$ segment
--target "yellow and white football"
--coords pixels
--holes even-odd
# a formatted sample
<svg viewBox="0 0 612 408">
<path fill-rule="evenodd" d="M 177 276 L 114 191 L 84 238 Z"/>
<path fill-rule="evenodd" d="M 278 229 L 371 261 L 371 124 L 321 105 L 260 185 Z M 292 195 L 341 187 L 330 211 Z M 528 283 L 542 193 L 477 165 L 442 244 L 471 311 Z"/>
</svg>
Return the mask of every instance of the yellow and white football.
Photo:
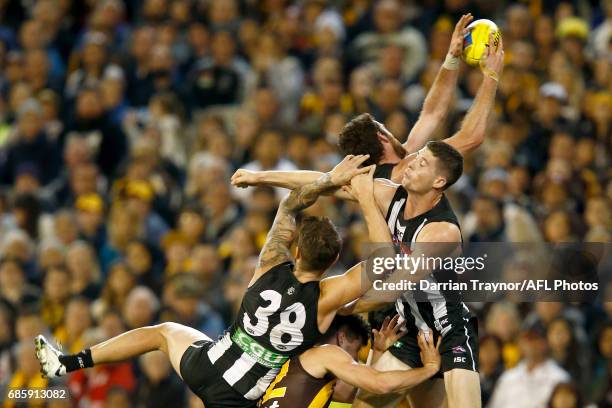
<svg viewBox="0 0 612 408">
<path fill-rule="evenodd" d="M 482 58 L 486 55 L 486 51 L 488 47 L 489 35 L 492 31 L 494 36 L 493 39 L 494 46 L 497 47 L 501 37 L 501 33 L 498 27 L 493 21 L 486 19 L 480 19 L 473 22 L 466 28 L 471 29 L 464 37 L 462 57 L 467 64 L 474 67 L 478 66 Z"/>
</svg>

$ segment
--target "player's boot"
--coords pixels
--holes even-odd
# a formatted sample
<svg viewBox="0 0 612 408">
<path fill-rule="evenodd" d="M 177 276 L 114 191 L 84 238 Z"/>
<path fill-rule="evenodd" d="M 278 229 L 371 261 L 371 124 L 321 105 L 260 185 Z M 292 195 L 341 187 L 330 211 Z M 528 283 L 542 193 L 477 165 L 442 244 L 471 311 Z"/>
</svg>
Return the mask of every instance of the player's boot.
<svg viewBox="0 0 612 408">
<path fill-rule="evenodd" d="M 41 367 L 41 373 L 47 378 L 56 378 L 66 374 L 66 367 L 60 362 L 59 357 L 62 353 L 51 345 L 42 335 L 39 335 L 34 339 L 35 343 L 35 349 L 36 355 Z"/>
</svg>

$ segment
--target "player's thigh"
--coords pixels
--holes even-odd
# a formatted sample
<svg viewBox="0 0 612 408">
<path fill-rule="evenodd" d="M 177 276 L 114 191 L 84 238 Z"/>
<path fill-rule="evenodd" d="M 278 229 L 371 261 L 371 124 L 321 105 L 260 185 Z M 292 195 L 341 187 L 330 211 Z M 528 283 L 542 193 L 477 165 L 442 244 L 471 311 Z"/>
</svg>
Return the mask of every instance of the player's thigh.
<svg viewBox="0 0 612 408">
<path fill-rule="evenodd" d="M 444 380 L 441 378 L 431 378 L 411 388 L 407 392 L 406 399 L 409 403 L 411 408 L 445 408 L 448 406 Z"/>
<path fill-rule="evenodd" d="M 480 408 L 482 404 L 481 399 L 480 380 L 478 372 L 465 369 L 455 368 L 444 373 L 444 380 L 448 401 L 448 408 L 454 408 L 469 407 Z"/>
<path fill-rule="evenodd" d="M 353 403 L 353 408 L 395 408 L 405 397 L 406 392 L 393 393 L 382 395 L 373 394 L 360 389 L 354 402 Z M 379 371 L 407 370 L 411 369 L 411 367 L 399 360 L 388 351 L 387 351 L 371 366 Z"/>
<path fill-rule="evenodd" d="M 195 329 L 181 324 L 171 322 L 167 322 L 159 325 L 160 332 L 164 338 L 164 349 L 163 350 L 167 355 L 175 371 L 182 377 L 180 369 L 180 364 L 182 356 L 190 345 L 199 340 L 211 341 L 210 337 Z"/>
</svg>

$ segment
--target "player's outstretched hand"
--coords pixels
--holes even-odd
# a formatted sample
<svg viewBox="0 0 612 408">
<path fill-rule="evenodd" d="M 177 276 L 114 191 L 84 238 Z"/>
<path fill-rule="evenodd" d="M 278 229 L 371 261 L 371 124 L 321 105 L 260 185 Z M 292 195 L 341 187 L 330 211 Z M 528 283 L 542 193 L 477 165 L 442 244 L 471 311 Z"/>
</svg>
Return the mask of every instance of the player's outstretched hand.
<svg viewBox="0 0 612 408">
<path fill-rule="evenodd" d="M 372 165 L 364 168 L 366 171 L 353 177 L 350 181 L 350 185 L 343 186 L 342 189 L 354 197 L 360 202 L 364 200 L 374 200 L 374 194 L 373 192 L 374 188 L 373 175 L 377 165 Z"/>
<path fill-rule="evenodd" d="M 424 366 L 429 368 L 436 372 L 439 371 L 441 364 L 441 357 L 439 351 L 440 343 L 441 345 L 442 336 L 439 336 L 437 344 L 434 346 L 432 333 L 428 333 L 427 335 L 421 330 L 418 335 L 418 344 L 420 348 L 420 354 L 422 362 Z"/>
<path fill-rule="evenodd" d="M 328 173 L 331 178 L 331 182 L 336 186 L 340 187 L 347 184 L 357 175 L 366 173 L 369 171 L 369 167 L 360 167 L 363 163 L 369 159 L 369 155 L 348 155 Z"/>
<path fill-rule="evenodd" d="M 239 169 L 231 176 L 231 185 L 241 188 L 245 188 L 251 186 L 257 185 L 257 172 L 255 172 L 243 169 Z"/>
<path fill-rule="evenodd" d="M 382 324 L 380 330 L 372 329 L 373 335 L 374 336 L 373 347 L 376 351 L 384 352 L 406 334 L 405 325 L 405 321 L 399 324 L 398 323 L 400 315 L 396 314 L 393 318 L 386 316 Z"/>
<path fill-rule="evenodd" d="M 490 33 L 486 57 L 481 60 L 480 63 L 481 68 L 484 74 L 498 81 L 503 70 L 504 62 L 504 55 L 503 40 L 500 36 L 498 47 L 495 46 L 493 33 Z"/>
<path fill-rule="evenodd" d="M 469 13 L 463 15 L 457 23 L 454 29 L 451 40 L 448 53 L 455 57 L 459 57 L 462 55 L 463 49 L 464 36 L 468 33 L 469 29 L 466 28 L 472 21 L 474 17 Z"/>
</svg>

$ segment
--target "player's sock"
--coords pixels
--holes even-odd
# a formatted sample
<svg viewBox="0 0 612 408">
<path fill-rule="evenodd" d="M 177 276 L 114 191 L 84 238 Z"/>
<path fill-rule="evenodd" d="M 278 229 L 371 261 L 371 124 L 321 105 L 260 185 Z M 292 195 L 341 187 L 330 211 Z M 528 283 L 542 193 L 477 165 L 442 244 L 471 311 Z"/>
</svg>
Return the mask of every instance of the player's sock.
<svg viewBox="0 0 612 408">
<path fill-rule="evenodd" d="M 60 362 L 66 367 L 66 371 L 69 372 L 75 371 L 80 369 L 93 367 L 94 365 L 91 353 L 91 349 L 87 348 L 78 353 L 74 354 L 67 354 L 58 356 Z"/>
</svg>

